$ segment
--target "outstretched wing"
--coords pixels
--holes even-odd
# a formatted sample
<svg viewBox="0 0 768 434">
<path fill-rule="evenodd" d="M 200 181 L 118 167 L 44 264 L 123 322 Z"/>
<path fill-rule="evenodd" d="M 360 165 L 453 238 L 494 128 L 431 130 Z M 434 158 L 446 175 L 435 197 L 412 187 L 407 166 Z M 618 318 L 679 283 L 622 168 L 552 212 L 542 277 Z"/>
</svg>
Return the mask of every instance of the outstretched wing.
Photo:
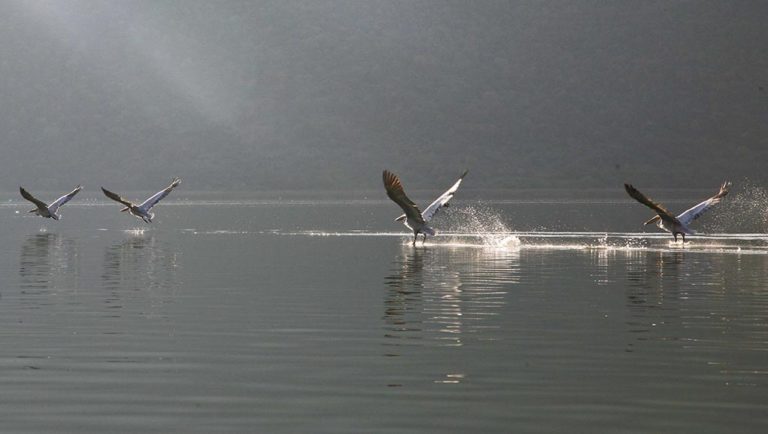
<svg viewBox="0 0 768 434">
<path fill-rule="evenodd" d="M 459 187 L 463 179 L 469 171 L 465 170 L 459 178 L 450 188 L 427 207 L 422 214 L 423 219 L 428 223 L 443 206 L 447 206 L 448 202 L 452 199 Z"/>
<path fill-rule="evenodd" d="M 143 211 L 147 212 L 161 200 L 167 196 L 171 191 L 181 183 L 181 180 L 177 177 L 175 177 L 170 185 L 164 189 L 158 192 L 146 200 L 137 207 L 141 208 Z"/>
<path fill-rule="evenodd" d="M 729 192 L 730 182 L 727 181 L 722 184 L 718 193 L 710 198 L 702 202 L 687 210 L 678 216 L 677 219 L 684 224 L 687 225 L 698 218 L 712 207 L 720 202 Z"/>
<path fill-rule="evenodd" d="M 107 197 L 124 205 L 129 208 L 135 206 L 131 202 L 126 199 L 115 193 L 105 189 L 105 188 L 101 187 L 102 190 Z"/>
<path fill-rule="evenodd" d="M 383 180 L 387 195 L 394 202 L 399 205 L 409 219 L 421 223 L 425 223 L 421 212 L 412 200 L 408 198 L 403 189 L 400 179 L 394 174 L 384 169 L 383 176 Z"/>
<path fill-rule="evenodd" d="M 59 207 L 63 205 L 72 199 L 82 188 L 79 184 L 74 190 L 67 194 L 59 198 L 51 204 L 50 204 L 48 208 L 51 213 L 55 213 Z"/>
<path fill-rule="evenodd" d="M 22 187 L 19 187 L 21 196 L 25 199 L 31 202 L 41 209 L 47 209 L 47 204 L 46 204 L 33 196 L 27 191 Z"/>
<path fill-rule="evenodd" d="M 624 184 L 625 189 L 630 196 L 639 202 L 647 206 L 656 212 L 657 214 L 662 220 L 670 222 L 678 222 L 676 217 L 661 205 L 657 203 L 639 191 L 630 184 Z"/>
</svg>

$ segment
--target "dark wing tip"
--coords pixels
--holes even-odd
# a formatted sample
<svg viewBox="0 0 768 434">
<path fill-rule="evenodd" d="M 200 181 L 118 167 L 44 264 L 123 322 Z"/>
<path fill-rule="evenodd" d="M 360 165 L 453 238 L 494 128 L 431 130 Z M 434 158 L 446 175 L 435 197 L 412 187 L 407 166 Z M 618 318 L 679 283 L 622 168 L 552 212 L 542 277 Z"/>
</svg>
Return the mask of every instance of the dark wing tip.
<svg viewBox="0 0 768 434">
<path fill-rule="evenodd" d="M 119 196 L 115 193 L 112 192 L 108 190 L 103 187 L 100 187 L 104 194 L 111 199 L 116 200 L 118 200 Z"/>
<path fill-rule="evenodd" d="M 460 179 L 463 179 L 468 173 L 468 169 L 465 169 L 461 176 L 460 175 Z"/>
<path fill-rule="evenodd" d="M 651 200 L 641 193 L 631 184 L 625 183 L 624 185 L 625 189 L 629 196 L 638 201 L 645 204 L 651 206 L 647 203 Z"/>
<path fill-rule="evenodd" d="M 399 178 L 393 173 L 387 170 L 383 170 L 383 181 L 386 188 L 388 189 L 392 187 L 396 186 L 400 184 Z"/>
<path fill-rule="evenodd" d="M 36 198 L 26 190 L 22 187 L 20 186 L 19 188 L 21 196 L 25 199 L 33 203 L 39 207 L 40 206 L 48 206 Z"/>
</svg>

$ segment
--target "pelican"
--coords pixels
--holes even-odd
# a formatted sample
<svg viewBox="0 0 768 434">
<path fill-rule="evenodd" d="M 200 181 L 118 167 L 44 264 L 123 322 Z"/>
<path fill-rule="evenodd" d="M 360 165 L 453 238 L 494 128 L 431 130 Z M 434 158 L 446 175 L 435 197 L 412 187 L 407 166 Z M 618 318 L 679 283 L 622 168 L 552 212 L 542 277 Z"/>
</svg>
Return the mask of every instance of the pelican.
<svg viewBox="0 0 768 434">
<path fill-rule="evenodd" d="M 53 218 L 54 220 L 58 220 L 62 217 L 57 212 L 59 208 L 73 198 L 83 187 L 78 184 L 73 191 L 57 199 L 49 205 L 46 204 L 32 195 L 22 187 L 18 187 L 23 198 L 35 204 L 37 208 L 30 210 L 29 213 L 35 213 L 40 216 L 46 218 Z"/>
<path fill-rule="evenodd" d="M 117 194 L 102 187 L 101 188 L 107 197 L 120 203 L 126 206 L 120 211 L 122 212 L 128 211 L 131 214 L 147 223 L 151 223 L 154 216 L 150 211 L 158 202 L 164 198 L 176 187 L 182 182 L 178 177 L 175 177 L 169 186 L 150 197 L 140 204 L 138 206 Z"/>
<path fill-rule="evenodd" d="M 427 235 L 435 235 L 435 230 L 427 224 L 443 206 L 449 206 L 448 202 L 452 199 L 464 177 L 468 172 L 466 169 L 456 182 L 444 193 L 434 201 L 422 212 L 420 210 L 412 200 L 408 198 L 403 189 L 400 179 L 394 174 L 384 169 L 383 176 L 383 181 L 388 197 L 402 208 L 404 214 L 395 219 L 395 221 L 403 221 L 406 227 L 412 230 L 414 234 L 414 239 L 412 244 L 415 246 L 419 233 L 423 234 L 425 243 Z"/>
<path fill-rule="evenodd" d="M 687 210 L 676 217 L 665 208 L 648 197 L 636 189 L 630 184 L 624 184 L 626 191 L 631 197 L 655 211 L 657 215 L 645 222 L 644 225 L 656 223 L 658 227 L 672 233 L 676 243 L 678 234 L 682 235 L 683 242 L 685 242 L 685 235 L 693 235 L 695 232 L 689 228 L 689 225 L 712 207 L 720 202 L 728 193 L 731 183 L 726 180 L 721 186 L 717 194 Z"/>
</svg>

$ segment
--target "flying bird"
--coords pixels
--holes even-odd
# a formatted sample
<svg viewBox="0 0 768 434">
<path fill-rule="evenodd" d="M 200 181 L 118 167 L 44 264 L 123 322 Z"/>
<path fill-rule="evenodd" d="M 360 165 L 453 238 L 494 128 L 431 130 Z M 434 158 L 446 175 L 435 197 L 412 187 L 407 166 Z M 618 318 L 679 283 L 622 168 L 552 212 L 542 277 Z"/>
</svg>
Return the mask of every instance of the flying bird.
<svg viewBox="0 0 768 434">
<path fill-rule="evenodd" d="M 640 192 L 630 184 L 624 184 L 626 191 L 631 197 L 655 211 L 657 215 L 645 222 L 644 225 L 655 223 L 661 228 L 673 234 L 676 242 L 678 234 L 682 235 L 683 242 L 685 242 L 685 235 L 691 235 L 696 233 L 688 226 L 695 220 L 715 205 L 719 203 L 728 193 L 731 183 L 726 180 L 721 186 L 717 194 L 687 210 L 676 217 L 665 208 Z"/>
<path fill-rule="evenodd" d="M 82 188 L 79 184 L 73 191 L 57 199 L 49 205 L 34 197 L 22 187 L 19 187 L 20 192 L 22 197 L 36 205 L 36 208 L 29 211 L 31 213 L 35 213 L 40 216 L 46 218 L 53 218 L 54 220 L 58 220 L 62 217 L 57 212 L 59 208 L 73 198 Z"/>
<path fill-rule="evenodd" d="M 151 223 L 154 216 L 150 211 L 158 202 L 164 198 L 176 187 L 182 182 L 178 177 L 175 177 L 170 185 L 147 199 L 139 205 L 133 203 L 117 194 L 102 187 L 101 188 L 107 197 L 120 203 L 126 206 L 120 211 L 123 212 L 127 211 L 131 214 L 147 223 Z"/>
<path fill-rule="evenodd" d="M 434 201 L 422 212 L 418 207 L 405 193 L 400 179 L 394 174 L 384 169 L 383 176 L 383 180 L 387 195 L 391 200 L 398 204 L 405 214 L 398 217 L 395 221 L 402 221 L 407 227 L 413 231 L 414 235 L 413 246 L 415 244 L 419 234 L 423 234 L 425 243 L 427 235 L 435 235 L 435 230 L 427 225 L 442 207 L 450 205 L 447 203 L 451 200 L 458 189 L 464 177 L 468 172 L 466 169 L 456 182 L 444 193 Z"/>
</svg>

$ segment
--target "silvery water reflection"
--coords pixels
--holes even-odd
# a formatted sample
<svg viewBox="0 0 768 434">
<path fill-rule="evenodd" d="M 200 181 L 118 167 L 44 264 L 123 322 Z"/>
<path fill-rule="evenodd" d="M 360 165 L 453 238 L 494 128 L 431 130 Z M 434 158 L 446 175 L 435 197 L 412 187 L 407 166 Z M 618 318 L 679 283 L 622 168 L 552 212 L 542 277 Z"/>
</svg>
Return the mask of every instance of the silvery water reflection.
<svg viewBox="0 0 768 434">
<path fill-rule="evenodd" d="M 39 232 L 39 221 L 19 219 L 29 232 L 0 231 L 6 249 L 0 250 L 0 327 L 3 331 L 0 374 L 5 393 L 0 396 L 0 427 L 15 432 L 122 432 L 512 432 L 766 432 L 768 420 L 764 388 L 766 384 L 768 255 L 765 236 L 701 236 L 684 248 L 670 244 L 663 234 L 517 232 L 522 243 L 483 247 L 477 237 L 444 235 L 413 249 L 406 234 L 392 233 L 390 217 L 368 226 L 372 215 L 388 215 L 392 204 L 382 201 L 379 209 L 339 202 L 293 206 L 226 204 L 167 207 L 162 222 L 145 230 L 126 230 L 121 219 L 99 231 L 75 218 L 49 225 L 49 234 Z M 540 209 L 513 203 L 503 219 L 533 222 Z M 585 203 L 575 215 L 599 214 L 618 222 L 613 204 Z M 79 217 L 99 223 L 114 215 L 112 207 L 91 207 Z"/>
<path fill-rule="evenodd" d="M 765 255 L 700 255 L 683 252 L 654 252 L 629 255 L 626 260 L 627 302 L 629 312 L 628 331 L 636 336 L 636 342 L 630 345 L 632 351 L 644 351 L 644 346 L 661 344 L 675 347 L 686 354 L 691 363 L 712 368 L 708 374 L 724 384 L 735 386 L 758 386 L 767 374 L 764 355 L 768 348 L 768 292 L 762 284 L 754 285 L 768 270 L 768 261 Z"/>
<path fill-rule="evenodd" d="M 128 233 L 126 239 L 105 247 L 103 266 L 103 271 L 101 275 L 102 285 L 110 294 L 105 301 L 110 307 L 120 308 L 126 291 L 142 291 L 149 307 L 144 313 L 149 316 L 157 314 L 162 305 L 171 300 L 178 286 L 177 273 L 180 255 L 169 247 L 165 242 L 157 240 L 154 236 L 143 233 Z"/>
<path fill-rule="evenodd" d="M 171 250 L 167 244 L 157 240 L 153 235 L 131 235 L 126 239 L 106 247 L 104 255 L 104 264 L 102 277 L 104 288 L 124 287 L 139 289 L 167 288 L 175 285 L 175 277 L 179 259 L 179 254 Z"/>
<path fill-rule="evenodd" d="M 510 286 L 518 281 L 519 251 L 515 250 L 474 247 L 455 247 L 434 245 L 427 248 L 413 248 L 404 244 L 399 254 L 392 262 L 392 274 L 385 278 L 385 283 L 389 288 L 386 295 L 384 317 L 387 324 L 387 337 L 407 341 L 424 341 L 424 345 L 435 344 L 449 346 L 461 346 L 466 339 L 490 339 L 485 331 L 500 328 L 495 319 L 506 302 L 505 298 Z"/>
<path fill-rule="evenodd" d="M 65 238 L 57 233 L 38 233 L 27 236 L 21 247 L 19 254 L 19 265 L 20 285 L 23 293 L 33 293 L 37 291 L 53 290 L 65 287 L 76 290 L 78 286 L 80 272 L 79 265 L 78 246 L 75 240 Z"/>
</svg>

